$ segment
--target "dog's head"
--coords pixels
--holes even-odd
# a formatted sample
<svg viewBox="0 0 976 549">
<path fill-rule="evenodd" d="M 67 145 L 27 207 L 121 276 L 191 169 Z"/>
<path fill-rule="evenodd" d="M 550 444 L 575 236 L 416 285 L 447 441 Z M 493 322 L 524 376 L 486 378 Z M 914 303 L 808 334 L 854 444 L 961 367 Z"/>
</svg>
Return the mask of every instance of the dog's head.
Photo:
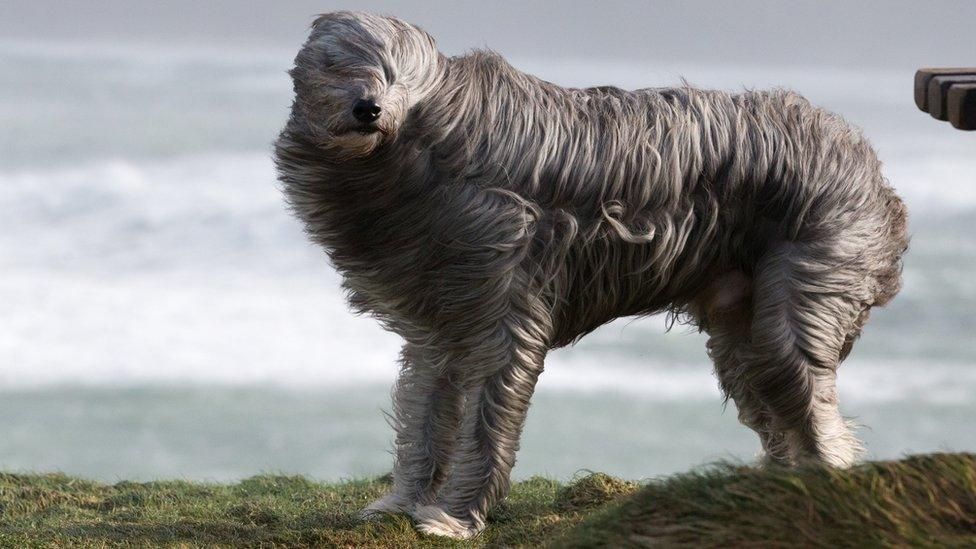
<svg viewBox="0 0 976 549">
<path fill-rule="evenodd" d="M 320 16 L 313 24 L 310 36 L 295 60 L 295 68 L 291 71 L 296 95 L 292 116 L 314 142 L 343 157 L 359 157 L 369 155 L 382 144 L 394 140 L 411 107 L 428 95 L 440 77 L 443 61 L 431 37 L 420 29 L 394 18 L 354 12 L 335 12 Z"/>
</svg>

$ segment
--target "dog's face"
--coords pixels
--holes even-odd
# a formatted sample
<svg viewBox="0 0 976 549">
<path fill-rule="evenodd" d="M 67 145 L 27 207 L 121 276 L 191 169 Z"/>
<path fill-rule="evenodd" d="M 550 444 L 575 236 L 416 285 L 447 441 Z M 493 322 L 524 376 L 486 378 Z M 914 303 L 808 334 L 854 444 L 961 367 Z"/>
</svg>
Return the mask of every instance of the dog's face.
<svg viewBox="0 0 976 549">
<path fill-rule="evenodd" d="M 296 96 L 292 115 L 312 140 L 341 157 L 363 157 L 373 152 L 381 145 L 394 140 L 411 107 L 424 98 L 436 84 L 441 71 L 441 58 L 431 37 L 418 28 L 393 18 L 363 13 L 337 12 L 320 16 L 313 25 L 311 35 L 296 59 L 292 75 Z"/>
</svg>

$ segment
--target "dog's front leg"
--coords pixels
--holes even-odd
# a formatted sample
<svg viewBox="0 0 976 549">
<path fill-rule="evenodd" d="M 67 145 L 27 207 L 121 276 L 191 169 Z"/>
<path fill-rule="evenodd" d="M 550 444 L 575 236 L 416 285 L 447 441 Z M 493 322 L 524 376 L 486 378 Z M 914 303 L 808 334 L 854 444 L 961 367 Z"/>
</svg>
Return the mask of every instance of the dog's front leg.
<svg viewBox="0 0 976 549">
<path fill-rule="evenodd" d="M 470 349 L 464 361 L 471 374 L 467 382 L 466 400 L 460 442 L 454 457 L 452 471 L 435 504 L 415 508 L 412 514 L 418 522 L 418 529 L 426 533 L 461 538 L 472 538 L 484 528 L 487 514 L 493 504 L 507 495 L 510 484 L 509 476 L 514 463 L 523 424 L 538 377 L 542 370 L 547 347 L 542 326 L 523 318 L 502 323 L 502 327 Z"/>
<path fill-rule="evenodd" d="M 431 504 L 438 490 L 446 476 L 457 439 L 463 407 L 463 391 L 449 367 L 450 356 L 436 349 L 416 344 L 406 343 L 401 353 L 401 370 L 393 392 L 393 412 L 390 419 L 396 431 L 395 454 L 392 491 L 369 505 L 362 513 L 365 519 L 381 513 L 410 512 L 416 504 Z"/>
</svg>

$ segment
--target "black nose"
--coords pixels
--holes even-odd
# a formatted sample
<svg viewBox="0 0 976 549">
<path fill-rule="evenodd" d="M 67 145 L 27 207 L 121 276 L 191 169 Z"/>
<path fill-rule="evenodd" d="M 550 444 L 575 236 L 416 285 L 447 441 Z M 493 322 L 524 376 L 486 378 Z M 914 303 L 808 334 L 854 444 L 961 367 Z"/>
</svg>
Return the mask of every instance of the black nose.
<svg viewBox="0 0 976 549">
<path fill-rule="evenodd" d="M 372 99 L 360 99 L 355 102 L 352 109 L 353 116 L 358 120 L 364 123 L 374 122 L 380 117 L 381 109 Z"/>
</svg>

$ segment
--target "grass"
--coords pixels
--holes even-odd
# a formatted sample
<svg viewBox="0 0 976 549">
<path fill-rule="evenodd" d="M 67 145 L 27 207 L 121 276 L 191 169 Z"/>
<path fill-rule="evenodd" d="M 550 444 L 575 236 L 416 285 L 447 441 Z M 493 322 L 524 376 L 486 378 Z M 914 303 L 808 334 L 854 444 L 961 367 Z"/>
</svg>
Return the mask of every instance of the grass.
<svg viewBox="0 0 976 549">
<path fill-rule="evenodd" d="M 204 484 L 175 481 L 142 483 L 122 482 L 110 485 L 72 478 L 61 474 L 34 475 L 0 474 L 0 547 L 142 547 L 149 545 L 180 547 L 310 546 L 319 547 L 406 547 L 415 546 L 446 547 L 465 546 L 445 538 L 423 537 L 415 532 L 409 519 L 397 516 L 365 524 L 358 519 L 358 512 L 368 503 L 390 488 L 389 478 L 329 484 L 292 476 L 257 476 L 232 485 Z M 561 533 L 582 520 L 586 514 L 621 495 L 635 492 L 639 485 L 595 473 L 566 486 L 550 479 L 536 478 L 515 484 L 509 498 L 493 510 L 491 527 L 477 540 L 477 545 L 536 545 Z"/>
<path fill-rule="evenodd" d="M 595 513 L 553 545 L 572 547 L 588 547 L 598 543 L 616 547 L 633 546 L 742 547 L 976 547 L 976 454 L 933 454 L 908 457 L 898 461 L 870 462 L 845 472 L 817 466 L 796 471 L 721 465 L 651 483 L 633 495 Z"/>
<path fill-rule="evenodd" d="M 831 547 L 899 546 L 976 546 L 976 454 L 933 454 L 886 462 L 872 462 L 849 471 L 810 468 L 792 471 L 720 464 L 642 485 L 597 473 L 564 484 L 539 477 L 515 484 L 510 497 L 493 511 L 488 529 L 471 544 L 416 534 L 407 518 L 397 516 L 366 524 L 356 519 L 359 509 L 390 487 L 388 478 L 330 484 L 289 476 L 257 476 L 232 485 L 168 482 L 102 484 L 57 474 L 39 475 L 0 474 L 0 547 L 302 547 L 373 547 L 558 546 L 669 546 L 710 547 L 745 546 L 785 547 L 797 545 Z"/>
</svg>

